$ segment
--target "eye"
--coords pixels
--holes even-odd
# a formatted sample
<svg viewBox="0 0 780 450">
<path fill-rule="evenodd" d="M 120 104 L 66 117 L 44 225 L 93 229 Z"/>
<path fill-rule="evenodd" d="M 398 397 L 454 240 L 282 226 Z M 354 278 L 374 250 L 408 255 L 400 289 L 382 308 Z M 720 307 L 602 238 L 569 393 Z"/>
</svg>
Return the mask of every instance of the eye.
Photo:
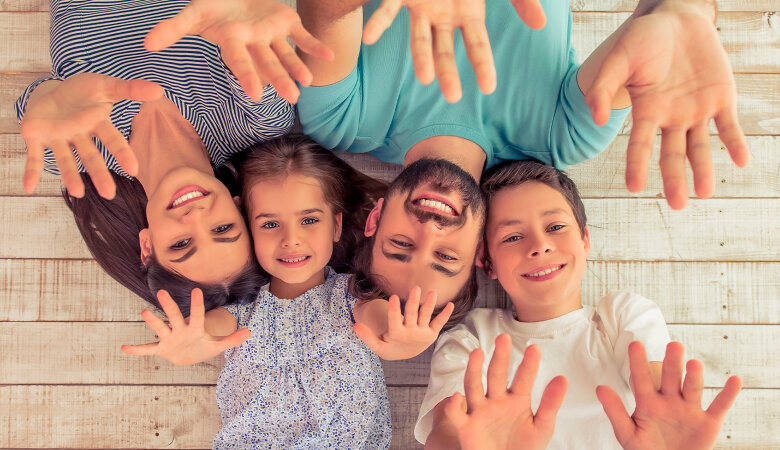
<svg viewBox="0 0 780 450">
<path fill-rule="evenodd" d="M 212 229 L 212 232 L 219 234 L 225 233 L 232 229 L 234 225 L 235 224 L 224 224 L 226 225 L 221 225 Z"/>
<path fill-rule="evenodd" d="M 173 250 L 180 250 L 186 248 L 189 244 L 191 240 L 191 239 L 187 238 L 189 239 L 184 239 L 177 242 L 170 246 L 169 248 Z"/>
<path fill-rule="evenodd" d="M 518 235 L 512 235 L 504 240 L 503 242 L 506 243 L 510 243 L 518 241 L 521 237 Z"/>
<path fill-rule="evenodd" d="M 268 229 L 273 229 L 279 227 L 279 225 L 277 222 L 269 221 L 264 223 L 259 227 L 263 228 Z"/>
<path fill-rule="evenodd" d="M 408 248 L 412 246 L 412 244 L 407 242 L 395 239 L 390 239 L 390 240 L 393 244 L 403 248 Z"/>
<path fill-rule="evenodd" d="M 306 218 L 304 218 L 301 223 L 303 225 L 308 225 L 313 224 L 319 222 L 319 220 L 318 218 L 308 217 Z"/>
<path fill-rule="evenodd" d="M 437 254 L 442 260 L 449 261 L 455 261 L 458 259 L 455 257 L 451 256 L 444 253 L 438 252 Z"/>
<path fill-rule="evenodd" d="M 558 231 L 563 229 L 564 227 L 565 229 L 565 225 L 560 224 L 556 224 L 551 226 L 547 229 L 550 231 Z"/>
</svg>

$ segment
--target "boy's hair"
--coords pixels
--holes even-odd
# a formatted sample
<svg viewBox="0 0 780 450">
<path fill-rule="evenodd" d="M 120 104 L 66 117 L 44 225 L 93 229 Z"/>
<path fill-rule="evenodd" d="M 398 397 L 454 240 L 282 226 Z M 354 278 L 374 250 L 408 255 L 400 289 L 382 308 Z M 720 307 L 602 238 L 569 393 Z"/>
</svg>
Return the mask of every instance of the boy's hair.
<svg viewBox="0 0 780 450">
<path fill-rule="evenodd" d="M 378 199 L 384 196 L 387 186 L 385 182 L 372 178 L 356 170 L 329 150 L 324 148 L 306 136 L 294 134 L 267 141 L 253 146 L 239 166 L 242 195 L 244 205 L 249 204 L 251 188 L 258 182 L 276 177 L 299 174 L 319 180 L 326 201 L 331 208 L 334 214 L 342 213 L 342 231 L 340 240 L 334 244 L 333 254 L 329 262 L 330 266 L 338 272 L 348 272 L 350 268 L 350 258 L 358 244 L 363 238 L 363 232 L 368 215 Z"/>
<path fill-rule="evenodd" d="M 77 226 L 89 250 L 97 262 L 111 277 L 156 308 L 161 308 L 155 294 L 160 289 L 166 289 L 186 317 L 189 313 L 192 288 L 200 288 L 204 294 L 204 304 L 206 311 L 232 302 L 254 297 L 264 282 L 260 269 L 254 258 L 250 257 L 241 273 L 224 283 L 204 284 L 194 282 L 181 275 L 166 269 L 152 256 L 142 264 L 138 234 L 141 230 L 148 227 L 146 212 L 147 196 L 140 182 L 110 172 L 116 185 L 115 199 L 109 200 L 99 195 L 88 174 L 80 174 L 85 186 L 85 195 L 81 198 L 70 196 L 65 188 L 62 192 L 65 202 L 72 212 Z"/>
<path fill-rule="evenodd" d="M 484 177 L 481 186 L 483 192 L 487 198 L 489 209 L 491 200 L 500 190 L 510 187 L 518 186 L 524 183 L 533 181 L 542 183 L 561 193 L 571 207 L 582 237 L 584 237 L 586 222 L 585 209 L 575 184 L 564 172 L 535 160 L 525 160 L 521 161 L 508 161 L 492 168 Z"/>
</svg>

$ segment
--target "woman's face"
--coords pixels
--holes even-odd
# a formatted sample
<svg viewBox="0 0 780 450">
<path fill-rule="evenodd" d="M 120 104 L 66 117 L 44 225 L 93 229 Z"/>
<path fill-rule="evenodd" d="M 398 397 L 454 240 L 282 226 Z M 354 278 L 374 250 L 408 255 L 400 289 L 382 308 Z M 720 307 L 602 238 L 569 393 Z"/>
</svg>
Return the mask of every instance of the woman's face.
<svg viewBox="0 0 780 450">
<path fill-rule="evenodd" d="M 168 174 L 149 197 L 146 211 L 149 228 L 142 231 L 140 237 L 143 258 L 153 250 L 156 258 L 163 267 L 179 274 L 197 283 L 218 284 L 231 279 L 243 269 L 251 256 L 251 240 L 242 215 L 226 187 L 213 176 L 191 168 L 180 168 Z"/>
</svg>

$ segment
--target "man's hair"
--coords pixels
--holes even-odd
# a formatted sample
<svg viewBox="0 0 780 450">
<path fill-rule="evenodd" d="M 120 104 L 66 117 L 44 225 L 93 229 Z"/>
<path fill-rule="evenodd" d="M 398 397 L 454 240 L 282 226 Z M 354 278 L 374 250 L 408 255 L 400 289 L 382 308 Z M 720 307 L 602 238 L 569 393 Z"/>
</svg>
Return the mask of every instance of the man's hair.
<svg viewBox="0 0 780 450">
<path fill-rule="evenodd" d="M 524 160 L 522 161 L 508 161 L 492 168 L 483 179 L 481 186 L 482 190 L 486 197 L 490 209 L 490 202 L 497 193 L 503 189 L 518 186 L 524 183 L 533 181 L 542 183 L 559 192 L 566 200 L 572 210 L 582 236 L 584 237 L 586 222 L 585 209 L 575 184 L 564 172 L 535 160 Z"/>
</svg>

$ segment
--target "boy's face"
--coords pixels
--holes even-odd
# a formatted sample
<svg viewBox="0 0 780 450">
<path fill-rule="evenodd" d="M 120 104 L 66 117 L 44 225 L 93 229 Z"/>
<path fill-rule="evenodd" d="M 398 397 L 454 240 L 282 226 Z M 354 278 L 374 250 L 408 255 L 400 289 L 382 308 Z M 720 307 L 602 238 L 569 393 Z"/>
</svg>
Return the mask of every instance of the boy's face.
<svg viewBox="0 0 780 450">
<path fill-rule="evenodd" d="M 584 274 L 586 259 L 590 249 L 588 233 L 582 236 L 572 210 L 563 195 L 554 189 L 540 182 L 527 182 L 517 186 L 506 188 L 495 194 L 490 204 L 486 232 L 490 260 L 485 269 L 493 279 L 497 279 L 513 301 L 519 321 L 537 321 L 550 319 L 568 313 L 581 307 L 580 284 Z"/>
</svg>

